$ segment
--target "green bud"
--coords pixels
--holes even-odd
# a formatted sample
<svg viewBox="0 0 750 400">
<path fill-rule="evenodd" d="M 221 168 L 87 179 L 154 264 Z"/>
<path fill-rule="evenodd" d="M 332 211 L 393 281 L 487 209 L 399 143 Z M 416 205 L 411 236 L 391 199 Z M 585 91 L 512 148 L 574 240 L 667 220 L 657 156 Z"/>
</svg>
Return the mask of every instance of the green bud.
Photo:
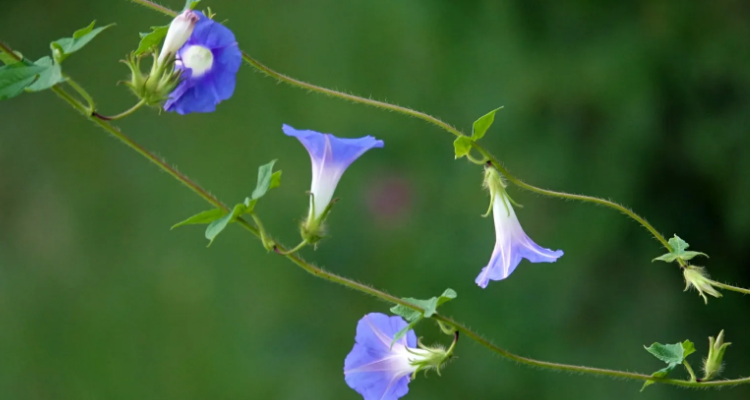
<svg viewBox="0 0 750 400">
<path fill-rule="evenodd" d="M 709 352 L 708 356 L 704 361 L 703 370 L 704 368 L 704 376 L 703 381 L 707 381 L 720 374 L 723 368 L 722 360 L 726 349 L 731 343 L 724 343 L 724 332 L 723 330 L 715 337 L 709 337 Z"/>
<path fill-rule="evenodd" d="M 714 297 L 718 298 L 723 296 L 713 287 L 711 280 L 703 267 L 691 266 L 684 267 L 684 278 L 686 282 L 685 292 L 692 287 L 696 289 L 706 304 L 708 300 L 705 294 L 708 294 Z"/>
</svg>

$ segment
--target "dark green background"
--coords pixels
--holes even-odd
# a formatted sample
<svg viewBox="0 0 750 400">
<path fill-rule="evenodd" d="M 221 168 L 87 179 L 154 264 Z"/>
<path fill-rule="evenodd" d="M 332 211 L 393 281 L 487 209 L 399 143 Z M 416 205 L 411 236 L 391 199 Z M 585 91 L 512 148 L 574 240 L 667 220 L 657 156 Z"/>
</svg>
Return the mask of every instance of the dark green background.
<svg viewBox="0 0 750 400">
<path fill-rule="evenodd" d="M 635 209 L 666 235 L 678 234 L 712 259 L 702 259 L 715 279 L 749 286 L 750 168 L 750 4 L 741 0 L 610 1 L 329 0 L 205 1 L 236 34 L 242 48 L 275 69 L 314 83 L 421 109 L 467 130 L 476 117 L 505 104 L 484 142 L 519 178 L 543 187 L 610 198 Z M 50 92 L 24 95 L 0 107 L 0 399 L 358 399 L 343 381 L 343 360 L 352 346 L 357 320 L 367 312 L 387 312 L 387 304 L 310 276 L 279 256 L 268 255 L 257 240 L 233 225 L 207 250 L 201 226 L 169 231 L 171 224 L 208 207 L 202 200 L 86 120 Z M 257 166 L 278 157 L 284 183 L 257 206 L 269 230 L 289 244 L 297 241 L 296 223 L 305 214 L 310 175 L 309 158 L 300 143 L 281 134 L 281 123 L 352 137 L 369 134 L 385 140 L 386 148 L 370 151 L 345 174 L 336 193 L 342 198 L 330 218 L 331 238 L 302 255 L 325 268 L 400 296 L 430 297 L 451 286 L 460 296 L 442 309 L 516 354 L 553 361 L 645 372 L 663 367 L 641 347 L 652 342 L 696 341 L 698 353 L 691 358 L 696 369 L 707 350 L 707 337 L 725 328 L 730 346 L 725 377 L 750 375 L 750 299 L 731 292 L 706 304 L 694 293 L 683 293 L 682 276 L 675 266 L 649 261 L 664 252 L 643 228 L 610 209 L 540 197 L 511 187 L 511 195 L 525 207 L 517 212 L 526 232 L 543 246 L 566 251 L 557 264 L 521 264 L 511 278 L 480 290 L 472 281 L 487 262 L 494 243 L 492 220 L 481 218 L 489 198 L 481 189 L 481 168 L 454 159 L 450 134 L 417 120 L 280 85 L 245 66 L 239 72 L 236 94 L 213 114 L 181 116 L 146 110 L 116 125 L 229 203 L 241 202 L 255 184 Z M 127 68 L 116 62 L 137 45 L 138 33 L 169 19 L 123 0 L 2 0 L 0 38 L 33 59 L 48 54 L 47 43 L 95 20 L 118 24 L 65 62 L 65 70 L 91 91 L 103 114 L 121 112 L 136 101 L 117 81 L 126 78 Z M 502 359 L 467 340 L 460 343 L 456 359 L 442 376 L 412 381 L 407 399 L 747 399 L 750 387 L 696 392 L 656 385 L 639 395 L 640 384 L 531 369 Z M 427 342 L 449 342 L 428 322 L 417 329 Z M 166 6 L 181 8 L 181 0 L 169 0 Z"/>
</svg>

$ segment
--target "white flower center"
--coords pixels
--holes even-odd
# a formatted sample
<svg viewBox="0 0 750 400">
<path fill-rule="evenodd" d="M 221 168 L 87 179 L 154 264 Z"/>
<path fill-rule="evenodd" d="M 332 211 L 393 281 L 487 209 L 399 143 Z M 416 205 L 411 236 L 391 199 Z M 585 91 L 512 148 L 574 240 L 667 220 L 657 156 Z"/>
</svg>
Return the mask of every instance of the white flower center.
<svg viewBox="0 0 750 400">
<path fill-rule="evenodd" d="M 182 61 L 184 66 L 192 70 L 192 77 L 198 78 L 211 70 L 213 63 L 213 55 L 210 49 L 197 45 L 192 45 L 182 54 Z"/>
</svg>

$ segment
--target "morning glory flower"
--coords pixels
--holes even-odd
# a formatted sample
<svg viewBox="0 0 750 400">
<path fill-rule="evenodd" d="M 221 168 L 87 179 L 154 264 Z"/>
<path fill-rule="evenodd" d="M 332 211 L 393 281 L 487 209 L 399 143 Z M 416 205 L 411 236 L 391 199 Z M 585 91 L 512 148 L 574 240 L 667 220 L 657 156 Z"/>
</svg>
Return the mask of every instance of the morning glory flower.
<svg viewBox="0 0 750 400">
<path fill-rule="evenodd" d="M 455 342 L 447 351 L 441 348 L 428 348 L 419 344 L 413 330 L 409 330 L 407 334 L 391 345 L 393 338 L 397 332 L 408 326 L 407 322 L 400 316 L 389 316 L 379 313 L 371 313 L 366 315 L 358 322 L 354 347 L 345 359 L 344 371 L 346 383 L 366 400 L 395 400 L 407 394 L 409 382 L 415 377 L 416 373 L 422 370 L 434 369 L 438 370 L 451 357 Z"/>
<path fill-rule="evenodd" d="M 170 95 L 164 106 L 165 111 L 174 111 L 180 114 L 186 114 L 196 112 L 213 112 L 217 104 L 231 97 L 234 91 L 236 74 L 242 61 L 242 55 L 239 49 L 233 33 L 223 25 L 210 19 L 200 12 L 192 12 L 200 18 L 194 28 L 192 34 L 185 44 L 177 52 L 175 64 L 175 69 L 181 72 L 181 82 Z"/>
<path fill-rule="evenodd" d="M 310 154 L 312 165 L 312 176 L 310 210 L 307 219 L 303 225 L 303 236 L 310 243 L 314 243 L 322 237 L 321 226 L 330 208 L 330 204 L 337 185 L 345 170 L 357 159 L 368 150 L 378 147 L 383 147 L 383 141 L 367 136 L 355 139 L 339 138 L 331 134 L 324 134 L 309 130 L 298 130 L 288 125 L 283 125 L 283 130 L 286 135 L 295 137 L 303 144 Z"/>
<path fill-rule="evenodd" d="M 162 49 L 158 59 L 158 63 L 163 63 L 169 56 L 174 54 L 183 47 L 183 46 L 191 36 L 197 22 L 199 21 L 200 17 L 196 12 L 188 9 L 173 19 L 168 30 Z"/>
<path fill-rule="evenodd" d="M 475 281 L 481 288 L 486 288 L 490 280 L 498 281 L 507 278 L 524 258 L 533 263 L 546 262 L 554 262 L 564 254 L 562 250 L 555 251 L 541 247 L 531 240 L 524 232 L 513 209 L 512 203 L 505 190 L 505 185 L 496 168 L 486 168 L 485 185 L 490 191 L 492 199 L 491 207 L 494 219 L 496 235 L 496 243 L 489 263 L 481 272 Z"/>
</svg>

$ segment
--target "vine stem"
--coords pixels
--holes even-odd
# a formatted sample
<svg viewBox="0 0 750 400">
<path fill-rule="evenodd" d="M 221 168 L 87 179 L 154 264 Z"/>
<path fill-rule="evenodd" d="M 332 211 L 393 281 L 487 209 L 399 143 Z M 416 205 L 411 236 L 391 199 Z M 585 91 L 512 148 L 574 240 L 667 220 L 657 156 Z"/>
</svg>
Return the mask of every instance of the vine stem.
<svg viewBox="0 0 750 400">
<path fill-rule="evenodd" d="M 712 280 L 708 279 L 709 283 L 714 286 L 719 287 L 724 289 L 741 293 L 746 294 L 750 294 L 750 290 L 748 289 L 743 288 L 730 285 L 719 282 Z"/>
<path fill-rule="evenodd" d="M 750 382 L 750 377 L 737 379 L 706 382 L 701 383 L 675 379 L 655 378 L 649 375 L 613 370 L 548 362 L 520 356 L 498 347 L 474 331 L 448 317 L 436 313 L 431 317 L 442 323 L 450 325 L 477 343 L 501 356 L 526 365 L 547 369 L 642 381 L 652 380 L 665 384 L 695 388 L 733 386 Z M 93 101 L 87 94 L 83 97 L 90 103 L 88 108 L 76 100 L 58 85 L 54 85 L 51 90 L 87 118 L 193 191 L 207 202 L 228 212 L 229 208 L 217 198 L 161 159 L 141 146 L 108 122 L 96 117 L 91 109 Z M 249 63 L 262 71 L 283 81 L 311 90 L 361 103 L 387 109 L 420 118 L 436 125 L 458 136 L 464 136 L 456 128 L 430 115 L 398 106 L 350 95 L 310 84 L 279 74 L 256 61 L 243 52 L 243 56 Z M 420 312 L 425 310 L 404 300 L 363 284 L 329 272 L 306 262 L 296 253 L 289 252 L 283 255 L 305 271 L 320 278 L 372 296 L 390 303 L 401 305 Z M 173 11 L 145 0 L 130 0 L 172 16 L 177 14 Z M 260 231 L 244 219 L 238 218 L 237 223 L 257 237 L 262 239 Z M 20 61 L 17 55 L 7 46 L 0 42 L 1 49 Z M 480 146 L 478 150 L 490 158 L 495 166 L 503 167 Z M 82 93 L 86 92 L 71 79 L 67 79 L 76 90 Z M 288 251 L 278 243 L 277 248 L 283 253 Z M 606 205 L 608 201 L 599 199 Z M 668 242 L 664 247 L 670 248 Z M 642 224 L 647 222 L 641 219 Z"/>
<path fill-rule="evenodd" d="M 141 100 L 129 109 L 121 113 L 111 116 L 106 116 L 99 114 L 95 112 L 92 112 L 92 115 L 100 119 L 108 121 L 117 120 L 128 116 L 132 114 L 142 107 L 142 106 L 146 104 L 146 100 Z"/>
</svg>

